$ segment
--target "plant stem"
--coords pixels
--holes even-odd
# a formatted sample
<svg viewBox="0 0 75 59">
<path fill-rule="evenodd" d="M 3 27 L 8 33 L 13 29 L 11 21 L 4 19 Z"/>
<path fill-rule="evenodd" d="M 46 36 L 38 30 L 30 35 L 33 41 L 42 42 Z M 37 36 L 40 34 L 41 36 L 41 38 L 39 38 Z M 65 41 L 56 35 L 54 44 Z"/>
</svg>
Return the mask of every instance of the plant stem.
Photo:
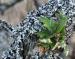
<svg viewBox="0 0 75 59">
<path fill-rule="evenodd" d="M 52 49 L 53 50 L 54 50 L 58 47 L 60 43 L 58 41 Z"/>
</svg>

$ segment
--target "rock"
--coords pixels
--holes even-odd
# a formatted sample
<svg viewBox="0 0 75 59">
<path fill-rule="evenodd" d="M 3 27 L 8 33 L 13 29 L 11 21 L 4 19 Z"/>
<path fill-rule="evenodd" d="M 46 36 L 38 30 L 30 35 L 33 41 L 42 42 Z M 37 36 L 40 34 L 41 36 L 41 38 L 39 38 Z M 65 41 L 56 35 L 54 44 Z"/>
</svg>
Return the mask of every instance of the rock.
<svg viewBox="0 0 75 59">
<path fill-rule="evenodd" d="M 69 37 L 69 34 L 72 34 L 72 29 L 71 31 L 72 27 L 73 23 L 72 22 L 72 18 L 74 14 L 73 12 L 75 12 L 74 7 L 75 9 L 75 6 L 71 4 L 69 0 L 60 0 L 58 4 L 58 1 L 56 0 L 49 0 L 50 1 L 46 4 L 41 6 L 41 8 L 40 6 L 38 10 L 34 10 L 28 13 L 27 17 L 23 19 L 23 21 L 16 27 L 16 31 L 14 33 L 13 31 L 13 36 L 12 36 L 14 40 L 13 44 L 11 44 L 10 48 L 4 52 L 3 57 L 2 55 L 3 59 L 11 58 L 9 59 L 16 59 L 14 58 L 19 59 L 51 59 L 49 58 L 54 59 L 65 59 L 61 57 L 59 53 L 52 54 L 54 53 L 49 51 L 46 51 L 44 56 L 40 56 L 42 57 L 40 58 L 38 50 L 33 54 L 32 55 L 33 50 L 36 46 L 38 39 L 38 37 L 34 34 L 37 32 L 41 31 L 42 27 L 42 25 L 39 21 L 39 17 L 41 16 L 45 16 L 50 18 L 55 17 L 53 15 L 56 11 L 60 10 L 63 11 L 64 15 L 66 15 L 68 17 L 67 28 L 66 27 L 67 33 L 70 33 L 66 35 L 67 37 L 67 39 L 69 39 L 71 35 Z M 71 28 L 69 28 L 69 24 L 70 26 Z"/>
<path fill-rule="evenodd" d="M 1 21 L 0 19 L 0 59 L 2 54 L 3 54 L 3 51 L 7 50 L 10 46 L 14 40 L 15 39 L 11 38 L 13 29 L 12 30 L 11 26 L 9 26 L 5 21 Z"/>
</svg>

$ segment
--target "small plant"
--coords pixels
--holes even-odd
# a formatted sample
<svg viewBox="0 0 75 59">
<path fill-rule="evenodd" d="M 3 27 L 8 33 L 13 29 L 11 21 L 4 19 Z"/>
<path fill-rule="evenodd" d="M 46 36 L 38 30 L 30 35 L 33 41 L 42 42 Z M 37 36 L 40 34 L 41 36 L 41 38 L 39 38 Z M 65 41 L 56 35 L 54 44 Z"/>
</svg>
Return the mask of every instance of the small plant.
<svg viewBox="0 0 75 59">
<path fill-rule="evenodd" d="M 63 47 L 64 48 L 62 44 L 64 42 L 65 45 L 65 38 L 66 30 L 65 30 L 66 28 L 66 24 L 68 19 L 66 18 L 68 17 L 62 14 L 64 13 L 60 12 L 56 12 L 55 15 L 56 18 L 57 16 L 58 20 L 59 21 L 56 21 L 50 18 L 44 17 L 40 17 L 40 21 L 43 25 L 43 27 L 42 31 L 38 32 L 37 35 L 39 36 L 39 40 L 38 45 L 51 50 L 55 50 L 61 48 L 59 47 Z"/>
</svg>

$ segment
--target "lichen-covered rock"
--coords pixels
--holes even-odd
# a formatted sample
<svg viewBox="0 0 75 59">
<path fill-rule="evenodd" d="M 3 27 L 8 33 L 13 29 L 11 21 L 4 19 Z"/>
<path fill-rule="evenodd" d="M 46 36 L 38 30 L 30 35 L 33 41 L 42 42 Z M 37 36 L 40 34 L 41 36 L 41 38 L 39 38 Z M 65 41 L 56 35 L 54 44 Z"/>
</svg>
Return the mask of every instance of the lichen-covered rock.
<svg viewBox="0 0 75 59">
<path fill-rule="evenodd" d="M 71 35 L 70 35 L 72 32 L 72 27 L 73 25 L 72 20 L 73 22 L 72 18 L 74 15 L 75 10 L 75 6 L 71 4 L 69 0 L 48 0 L 50 1 L 46 4 L 41 6 L 41 8 L 40 6 L 38 10 L 29 12 L 26 18 L 24 18 L 24 20 L 18 25 L 17 25 L 16 29 L 13 33 L 12 39 L 13 37 L 15 39 L 13 43 L 14 44 L 11 44 L 10 48 L 6 51 L 4 53 L 2 57 L 4 58 L 2 59 L 63 59 L 62 56 L 61 58 L 59 53 L 57 54 L 55 53 L 54 55 L 53 52 L 48 51 L 44 53 L 46 54 L 40 56 L 39 54 L 41 53 L 38 51 L 38 47 L 36 51 L 35 47 L 36 49 L 36 43 L 37 45 L 38 37 L 33 33 L 40 31 L 41 31 L 42 27 L 42 25 L 39 21 L 39 17 L 42 16 L 44 16 L 52 18 L 53 20 L 57 20 L 54 15 L 55 12 L 59 10 L 63 11 L 64 15 L 66 15 L 68 18 L 69 19 L 67 23 L 67 27 L 66 30 L 68 31 L 66 37 L 67 35 L 67 39 L 69 39 Z"/>
<path fill-rule="evenodd" d="M 1 55 L 4 53 L 2 52 L 9 48 L 12 42 L 13 41 L 14 41 L 12 37 L 11 39 L 13 29 L 11 29 L 13 28 L 4 21 L 1 21 L 0 19 L 0 57 L 1 59 Z"/>
</svg>

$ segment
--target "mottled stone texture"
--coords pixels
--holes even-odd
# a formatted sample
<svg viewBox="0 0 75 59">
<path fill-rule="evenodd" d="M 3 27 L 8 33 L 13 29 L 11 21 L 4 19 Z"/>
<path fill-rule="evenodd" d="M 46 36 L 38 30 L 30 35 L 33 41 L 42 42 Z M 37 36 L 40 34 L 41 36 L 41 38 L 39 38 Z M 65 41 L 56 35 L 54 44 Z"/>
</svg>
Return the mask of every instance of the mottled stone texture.
<svg viewBox="0 0 75 59">
<path fill-rule="evenodd" d="M 71 4 L 69 0 L 49 0 L 48 3 L 39 7 L 38 10 L 34 10 L 28 13 L 27 17 L 23 19 L 23 20 L 20 24 L 16 26 L 17 27 L 13 29 L 15 30 L 12 30 L 13 35 L 10 37 L 14 39 L 14 41 L 10 46 L 10 48 L 3 52 L 2 58 L 5 59 L 63 59 L 62 55 L 61 57 L 59 53 L 55 53 L 55 55 L 53 52 L 49 51 L 46 51 L 42 56 L 38 49 L 37 44 L 36 46 L 38 39 L 37 35 L 35 35 L 36 32 L 41 31 L 42 27 L 42 25 L 39 21 L 39 17 L 41 16 L 45 16 L 53 19 L 54 20 L 58 20 L 54 18 L 56 16 L 53 16 L 54 13 L 59 10 L 63 11 L 64 15 L 68 16 L 68 20 L 66 28 L 67 32 L 67 38 L 66 40 L 68 41 L 72 33 L 72 27 L 73 25 L 72 20 L 73 22 L 72 18 L 74 15 L 75 11 L 75 7 L 72 3 Z"/>
<path fill-rule="evenodd" d="M 34 0 L 0 0 L 0 19 L 3 20 L 7 21 L 9 24 L 11 24 L 15 26 L 16 24 L 19 24 L 20 22 L 21 21 L 23 16 L 26 16 L 29 11 L 36 9 L 36 7 L 34 3 Z M 40 5 L 45 4 L 48 0 L 37 0 Z M 21 1 L 14 4 L 12 7 L 11 4 L 14 3 L 15 1 Z M 8 7 L 7 5 L 9 5 Z M 1 14 L 2 12 L 3 14 Z M 9 7 L 10 6 L 10 7 Z"/>
<path fill-rule="evenodd" d="M 14 30 L 10 27 L 12 26 L 9 26 L 5 21 L 1 21 L 0 19 L 0 59 L 3 53 L 3 51 L 7 50 L 10 46 L 13 41 L 14 41 L 13 38 L 9 37 L 12 36 L 12 30 Z"/>
</svg>

